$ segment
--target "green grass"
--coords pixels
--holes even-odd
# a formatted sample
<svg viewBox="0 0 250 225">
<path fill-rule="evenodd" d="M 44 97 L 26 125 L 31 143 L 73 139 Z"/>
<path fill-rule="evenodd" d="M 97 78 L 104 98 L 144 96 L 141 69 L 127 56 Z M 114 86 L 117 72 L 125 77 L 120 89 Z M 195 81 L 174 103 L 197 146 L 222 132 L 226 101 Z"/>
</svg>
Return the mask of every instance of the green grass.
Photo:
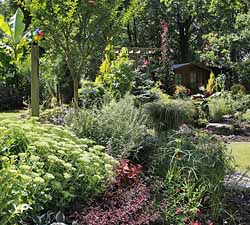
<svg viewBox="0 0 250 225">
<path fill-rule="evenodd" d="M 247 169 L 250 168 L 250 142 L 234 142 L 230 144 L 229 143 L 229 147 L 232 151 L 232 155 L 235 159 L 236 163 L 238 167 L 238 171 L 242 172 L 246 172 Z M 250 171 L 248 173 L 250 176 Z"/>
</svg>

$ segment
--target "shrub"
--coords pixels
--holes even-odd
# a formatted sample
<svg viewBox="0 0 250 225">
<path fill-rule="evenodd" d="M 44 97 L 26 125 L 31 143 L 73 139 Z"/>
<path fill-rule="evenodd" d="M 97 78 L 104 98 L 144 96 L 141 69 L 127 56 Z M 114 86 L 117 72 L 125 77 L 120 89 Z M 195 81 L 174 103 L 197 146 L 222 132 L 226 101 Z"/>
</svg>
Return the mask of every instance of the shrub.
<svg viewBox="0 0 250 225">
<path fill-rule="evenodd" d="M 183 98 L 187 97 L 190 93 L 191 92 L 190 89 L 189 89 L 185 87 L 180 85 L 181 86 L 176 86 L 175 95 L 174 93 L 175 97 L 179 98 Z"/>
<path fill-rule="evenodd" d="M 210 80 L 209 78 L 208 83 L 206 89 L 206 90 L 208 94 L 212 94 L 214 92 L 215 86 L 215 75 L 212 70 L 210 74 Z"/>
<path fill-rule="evenodd" d="M 179 128 L 180 125 L 191 122 L 195 111 L 193 106 L 191 102 L 185 101 L 180 101 L 170 100 L 167 102 L 159 101 L 145 104 L 145 113 L 148 115 L 149 119 L 149 125 L 155 129 L 158 133 L 169 130 Z"/>
<path fill-rule="evenodd" d="M 42 210 L 46 207 L 51 208 L 67 208 L 76 197 L 81 200 L 84 201 L 103 192 L 109 180 L 113 175 L 113 165 L 116 164 L 115 160 L 103 152 L 104 147 L 95 145 L 94 141 L 86 139 L 79 139 L 69 131 L 53 125 L 43 125 L 34 121 L 12 120 L 0 120 L 1 139 L 6 141 L 1 143 L 1 150 L 10 147 L 9 142 L 18 144 L 14 147 L 23 151 L 23 152 L 16 154 L 17 150 L 9 152 L 0 156 L 1 165 L 0 172 L 0 198 L 1 202 L 0 207 L 0 222 L 5 225 L 12 224 L 20 217 L 24 217 L 29 210 L 36 212 Z M 16 137 L 16 132 L 22 134 Z M 24 137 L 21 142 L 20 137 Z"/>
<path fill-rule="evenodd" d="M 133 61 L 129 59 L 128 50 L 127 48 L 122 48 L 118 57 L 114 61 L 107 63 L 109 62 L 105 59 L 104 64 L 105 62 L 105 64 L 101 66 L 101 74 L 97 78 L 96 82 L 99 84 L 103 84 L 104 88 L 105 88 L 114 96 L 112 97 L 118 98 L 123 97 L 127 92 L 131 90 L 133 85 L 133 81 L 135 76 L 134 66 Z M 108 57 L 106 54 L 106 58 Z"/>
<path fill-rule="evenodd" d="M 136 96 L 136 98 L 138 105 L 139 105 L 154 101 L 159 99 L 159 94 L 153 91 L 152 90 L 152 89 L 154 85 L 154 81 L 150 79 L 150 74 L 146 72 L 136 71 L 134 79 L 134 84 L 132 88 L 131 93 Z"/>
<path fill-rule="evenodd" d="M 98 108 L 88 109 L 90 110 L 84 109 L 80 111 L 73 116 L 71 120 L 71 128 L 78 136 L 83 137 L 88 137 L 94 140 L 98 143 L 106 146 L 107 151 L 112 155 L 118 158 L 125 157 L 131 155 L 135 155 L 138 150 L 141 143 L 145 134 L 145 123 L 146 119 L 143 114 L 141 109 L 134 106 L 134 98 L 128 95 L 119 101 L 113 101 L 109 103 L 103 105 L 103 107 L 99 109 Z"/>
<path fill-rule="evenodd" d="M 69 106 L 65 105 L 61 105 L 63 106 L 58 106 L 51 109 L 47 109 L 41 112 L 39 119 L 40 122 L 45 123 L 51 123 L 55 125 L 65 125 L 66 123 L 66 117 L 73 113 L 73 109 L 69 108 Z"/>
<path fill-rule="evenodd" d="M 112 184 L 108 190 L 104 195 L 101 200 L 95 202 L 81 211 L 76 213 L 72 216 L 79 225 L 100 225 L 98 224 L 107 225 L 125 224 L 134 225 L 139 225 L 148 224 L 151 222 L 156 220 L 159 215 L 158 211 L 155 207 L 151 197 L 150 190 L 143 182 L 139 176 L 140 172 L 140 165 L 133 165 L 127 161 L 123 161 L 120 165 L 117 170 L 117 174 L 116 181 Z"/>
<path fill-rule="evenodd" d="M 214 215 L 218 215 L 221 206 L 220 202 L 223 195 L 223 183 L 226 171 L 230 169 L 230 157 L 227 155 L 225 146 L 219 142 L 212 136 L 206 133 L 188 129 L 184 127 L 181 131 L 166 135 L 161 136 L 160 146 L 152 158 L 152 166 L 153 174 L 161 177 L 165 179 L 166 191 L 166 195 L 165 197 L 168 201 L 165 213 L 167 221 L 171 224 L 179 224 L 186 217 L 188 217 L 190 221 L 196 219 L 196 212 L 202 208 L 202 207 L 211 209 Z"/>
<path fill-rule="evenodd" d="M 249 108 L 246 112 L 241 115 L 241 120 L 244 121 L 250 122 L 250 111 Z"/>
<path fill-rule="evenodd" d="M 239 84 L 235 84 L 233 85 L 232 85 L 230 89 L 233 95 L 244 95 L 246 93 L 246 89 L 243 85 Z"/>
<path fill-rule="evenodd" d="M 100 85 L 98 85 L 94 82 L 87 81 L 83 81 L 82 83 L 82 87 L 83 88 L 79 89 L 79 96 L 80 104 L 86 108 L 92 107 L 94 105 L 100 106 L 101 102 L 102 103 L 105 92 L 104 88 Z"/>
</svg>

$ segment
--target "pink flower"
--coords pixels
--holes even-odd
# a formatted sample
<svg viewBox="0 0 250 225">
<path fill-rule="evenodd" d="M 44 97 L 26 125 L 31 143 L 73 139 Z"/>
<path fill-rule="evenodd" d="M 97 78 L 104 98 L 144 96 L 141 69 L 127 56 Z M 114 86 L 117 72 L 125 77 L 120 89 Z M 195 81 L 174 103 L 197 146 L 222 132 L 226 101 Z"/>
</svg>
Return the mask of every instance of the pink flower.
<svg viewBox="0 0 250 225">
<path fill-rule="evenodd" d="M 187 217 L 186 216 L 183 220 L 184 223 L 189 223 L 190 219 Z"/>
<path fill-rule="evenodd" d="M 189 225 L 202 225 L 201 222 L 200 223 L 197 219 L 196 221 L 194 221 Z"/>
<path fill-rule="evenodd" d="M 149 65 L 150 63 L 150 61 L 149 60 L 145 60 L 144 63 L 144 65 Z"/>
<path fill-rule="evenodd" d="M 183 208 L 178 208 L 175 213 L 178 215 L 179 214 L 183 212 Z"/>
</svg>

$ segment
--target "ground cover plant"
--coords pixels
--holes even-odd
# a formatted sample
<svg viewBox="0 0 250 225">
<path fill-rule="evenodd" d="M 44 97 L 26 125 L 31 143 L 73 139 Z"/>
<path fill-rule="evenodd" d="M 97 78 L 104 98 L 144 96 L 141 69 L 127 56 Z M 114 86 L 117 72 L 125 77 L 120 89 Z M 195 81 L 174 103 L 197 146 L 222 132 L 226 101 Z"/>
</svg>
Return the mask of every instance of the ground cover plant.
<svg viewBox="0 0 250 225">
<path fill-rule="evenodd" d="M 35 121 L 30 121 L 10 120 L 1 118 L 0 122 L 1 136 L 1 165 L 1 183 L 0 181 L 1 191 L 1 224 L 15 224 L 18 218 L 25 218 L 29 212 L 38 212 L 46 208 L 67 208 L 72 201 L 76 198 L 80 199 L 84 201 L 103 192 L 109 180 L 113 175 L 113 166 L 117 163 L 114 159 L 103 152 L 104 147 L 95 145 L 94 141 L 86 139 L 79 139 L 70 132 L 54 125 L 42 125 Z"/>
</svg>

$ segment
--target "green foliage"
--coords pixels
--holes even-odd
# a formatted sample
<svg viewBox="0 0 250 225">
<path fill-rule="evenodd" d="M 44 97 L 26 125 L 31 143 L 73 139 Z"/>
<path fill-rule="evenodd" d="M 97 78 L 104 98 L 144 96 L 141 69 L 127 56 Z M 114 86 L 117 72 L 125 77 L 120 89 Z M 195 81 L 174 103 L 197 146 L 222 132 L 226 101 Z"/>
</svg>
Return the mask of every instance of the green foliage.
<svg viewBox="0 0 250 225">
<path fill-rule="evenodd" d="M 23 51 L 26 44 L 26 39 L 24 36 L 25 25 L 23 22 L 24 18 L 24 14 L 20 8 L 18 8 L 16 12 L 11 19 L 9 23 L 5 21 L 4 15 L 0 15 L 0 28 L 3 32 L 5 34 L 6 38 L 2 39 L 3 43 L 0 42 L 0 44 L 4 46 L 5 47 L 7 52 L 11 55 L 13 59 L 13 63 L 14 63 L 18 64 L 23 56 Z"/>
<path fill-rule="evenodd" d="M 1 151 L 0 184 L 0 199 L 2 204 L 0 206 L 0 218 L 1 224 L 6 225 L 15 224 L 18 218 L 22 218 L 26 216 L 29 211 L 36 212 L 42 210 L 46 207 L 55 209 L 68 207 L 71 202 L 76 198 L 84 201 L 99 194 L 103 191 L 109 180 L 113 175 L 113 165 L 117 164 L 114 159 L 103 152 L 104 147 L 97 145 L 93 141 L 86 139 L 79 139 L 69 131 L 53 125 L 42 125 L 34 120 L 30 121 L 15 120 L 13 117 L 11 120 L 1 118 L 0 121 L 1 138 L 0 147 Z"/>
<path fill-rule="evenodd" d="M 102 83 L 105 88 L 116 98 L 123 97 L 126 93 L 132 89 L 134 77 L 135 77 L 134 66 L 133 61 L 129 59 L 128 50 L 127 48 L 122 48 L 118 56 L 114 61 L 110 62 L 110 57 L 108 53 L 105 55 L 105 59 L 102 65 L 100 70 L 101 74 L 97 77 L 97 81 L 98 83 Z M 111 51 L 113 50 L 108 50 Z"/>
<path fill-rule="evenodd" d="M 244 95 L 246 93 L 246 89 L 243 85 L 239 84 L 235 84 L 233 85 L 232 85 L 230 89 L 233 95 Z"/>
<path fill-rule="evenodd" d="M 219 74 L 215 81 L 215 88 L 217 92 L 222 91 L 222 92 L 225 91 L 226 83 L 226 75 L 224 74 Z"/>
<path fill-rule="evenodd" d="M 186 128 L 181 131 L 166 135 L 162 135 L 160 138 L 160 146 L 153 156 L 152 165 L 153 174 L 161 177 L 165 179 L 166 195 L 168 202 L 165 213 L 166 219 L 171 224 L 180 224 L 185 217 L 189 217 L 190 221 L 195 218 L 197 210 L 202 208 L 211 209 L 214 214 L 218 216 L 221 205 L 221 199 L 223 195 L 223 183 L 225 175 L 225 171 L 231 168 L 231 164 L 230 158 L 227 154 L 226 147 L 215 139 L 214 137 L 206 133 L 191 130 Z M 181 208 L 178 213 L 176 211 Z"/>
<path fill-rule="evenodd" d="M 248 109 L 247 111 L 242 114 L 241 113 L 240 119 L 243 121 L 250 122 L 250 110 Z"/>
<path fill-rule="evenodd" d="M 38 27 L 45 31 L 45 37 L 42 44 L 46 50 L 51 49 L 55 54 L 59 52 L 63 57 L 66 62 L 71 76 L 74 83 L 74 98 L 75 104 L 78 104 L 78 84 L 81 77 L 86 74 L 86 65 L 95 55 L 96 57 L 98 51 L 102 52 L 108 41 L 113 36 L 119 31 L 124 17 L 131 17 L 130 12 L 135 12 L 142 7 L 132 7 L 139 1 L 137 0 L 132 1 L 127 8 L 123 7 L 124 0 L 106 0 L 96 1 L 96 5 L 90 4 L 85 0 L 58 0 L 54 1 L 40 0 L 35 0 L 33 1 L 25 1 L 23 2 L 32 17 L 32 27 Z"/>
<path fill-rule="evenodd" d="M 241 84 L 245 86 L 248 91 L 250 90 L 250 68 L 249 70 L 250 66 L 250 59 L 247 58 L 247 59 L 242 62 L 238 63 L 236 67 L 235 66 L 236 72 L 239 76 L 239 80 Z"/>
<path fill-rule="evenodd" d="M 81 137 L 88 137 L 94 140 L 98 143 L 106 146 L 107 151 L 113 156 L 120 158 L 131 156 L 135 156 L 137 152 L 145 134 L 145 123 L 146 119 L 142 112 L 142 110 L 134 106 L 134 98 L 130 96 L 126 95 L 124 98 L 117 102 L 113 100 L 113 101 L 103 104 L 102 108 L 83 109 L 81 110 L 73 116 L 72 121 L 71 127 L 76 134 Z"/>
<path fill-rule="evenodd" d="M 208 83 L 206 89 L 206 90 L 208 94 L 212 94 L 214 92 L 215 88 L 215 75 L 212 70 L 210 74 L 210 80 L 209 78 Z"/>
<path fill-rule="evenodd" d="M 211 120 L 215 122 L 217 122 L 221 121 L 224 115 L 230 114 L 234 112 L 234 105 L 232 98 L 228 96 L 221 96 L 223 97 L 219 97 L 211 99 L 210 99 L 208 104 L 209 106 L 209 115 Z"/>
<path fill-rule="evenodd" d="M 223 115 L 236 113 L 237 112 L 241 113 L 241 114 L 246 112 L 249 109 L 250 105 L 250 95 L 240 95 L 234 94 L 231 92 L 224 92 L 221 96 L 217 97 L 210 98 L 208 102 L 209 108 L 209 115 L 211 120 L 216 121 L 216 122 L 221 120 L 223 116 Z"/>
<path fill-rule="evenodd" d="M 149 123 L 151 127 L 152 127 L 159 133 L 163 131 L 167 131 L 172 129 L 176 129 L 180 127 L 183 123 L 189 123 L 191 122 L 195 112 L 194 107 L 191 102 L 187 101 L 183 101 L 177 100 L 179 101 L 171 100 L 165 101 L 165 102 L 160 100 L 155 102 L 145 104 L 145 112 L 147 116 L 148 114 L 149 119 Z"/>
<path fill-rule="evenodd" d="M 93 106 L 95 105 L 100 106 L 103 100 L 105 92 L 104 88 L 100 85 L 96 84 L 95 82 L 87 81 L 83 81 L 81 84 L 82 87 L 79 89 L 79 93 L 80 103 L 84 108 L 88 108 Z"/>
</svg>

